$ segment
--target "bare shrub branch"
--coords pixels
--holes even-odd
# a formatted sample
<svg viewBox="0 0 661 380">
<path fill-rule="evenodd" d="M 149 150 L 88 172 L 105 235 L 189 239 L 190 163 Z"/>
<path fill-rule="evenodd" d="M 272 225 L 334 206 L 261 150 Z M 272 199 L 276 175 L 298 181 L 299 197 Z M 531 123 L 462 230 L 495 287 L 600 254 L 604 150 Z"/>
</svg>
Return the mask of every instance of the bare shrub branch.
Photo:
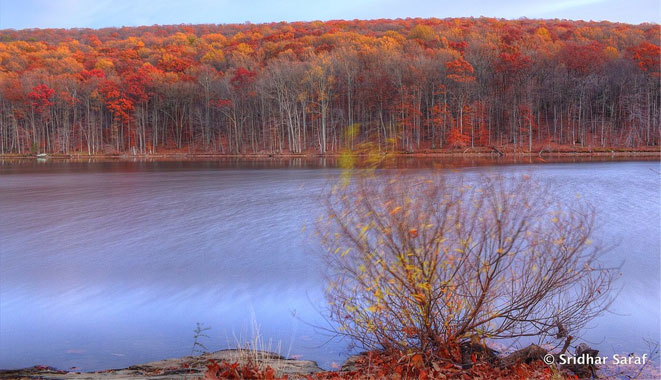
<svg viewBox="0 0 661 380">
<path fill-rule="evenodd" d="M 469 176 L 458 173 L 418 175 L 408 173 L 391 176 L 372 173 L 368 175 L 354 175 L 333 187 L 326 202 L 327 216 L 319 226 L 328 253 L 329 285 L 327 292 L 332 320 L 339 324 L 339 332 L 354 339 L 364 347 L 437 353 L 452 344 L 469 337 L 494 339 L 553 335 L 559 340 L 577 331 L 606 308 L 612 299 L 610 291 L 617 272 L 600 265 L 598 259 L 603 251 L 590 240 L 595 221 L 594 210 L 580 199 L 570 204 L 559 204 L 530 177 Z"/>
</svg>

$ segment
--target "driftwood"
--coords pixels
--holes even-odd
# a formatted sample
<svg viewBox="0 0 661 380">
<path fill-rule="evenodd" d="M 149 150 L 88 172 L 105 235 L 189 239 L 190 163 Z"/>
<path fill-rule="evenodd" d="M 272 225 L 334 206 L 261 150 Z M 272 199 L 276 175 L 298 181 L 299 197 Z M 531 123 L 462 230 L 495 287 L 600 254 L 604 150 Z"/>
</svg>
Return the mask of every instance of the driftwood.
<svg viewBox="0 0 661 380">
<path fill-rule="evenodd" d="M 516 351 L 501 359 L 501 367 L 509 367 L 514 365 L 518 363 L 529 363 L 536 360 L 542 360 L 543 358 L 548 352 L 547 350 L 535 344 L 531 344 L 531 345 L 522 349 Z"/>
<path fill-rule="evenodd" d="M 498 149 L 494 146 L 491 146 L 492 152 L 494 152 L 499 156 L 501 157 L 504 156 L 504 153 Z"/>
<path fill-rule="evenodd" d="M 580 378 L 598 378 L 596 372 L 598 368 L 592 361 L 585 360 L 584 362 L 589 364 L 567 363 L 563 365 L 562 364 L 562 368 L 570 370 Z M 575 356 L 577 358 L 583 357 L 590 358 L 594 358 L 598 357 L 599 351 L 591 348 L 584 343 L 582 343 L 577 346 Z"/>
<path fill-rule="evenodd" d="M 521 362 L 528 363 L 537 360 L 541 360 L 548 354 L 547 350 L 539 346 L 533 344 L 525 348 L 519 350 L 501 359 L 500 364 L 501 367 L 509 367 Z M 561 365 L 561 369 L 572 371 L 578 378 L 598 378 L 596 371 L 599 368 L 594 364 L 595 360 L 584 360 L 580 362 L 588 364 L 568 363 Z M 591 348 L 583 343 L 577 346 L 576 351 L 574 355 L 577 359 L 581 357 L 598 358 L 599 351 Z M 570 335 L 567 339 L 563 348 L 559 354 L 554 354 L 554 362 L 559 364 L 559 356 L 564 354 L 572 339 Z"/>
</svg>

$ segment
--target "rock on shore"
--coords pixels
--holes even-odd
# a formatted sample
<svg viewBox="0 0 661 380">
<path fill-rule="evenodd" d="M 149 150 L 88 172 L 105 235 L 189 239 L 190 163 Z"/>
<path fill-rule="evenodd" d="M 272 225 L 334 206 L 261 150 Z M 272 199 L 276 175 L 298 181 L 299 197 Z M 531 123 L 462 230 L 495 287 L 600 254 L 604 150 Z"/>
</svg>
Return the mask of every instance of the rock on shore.
<svg viewBox="0 0 661 380">
<path fill-rule="evenodd" d="M 268 366 L 275 370 L 277 374 L 288 374 L 291 380 L 300 376 L 323 371 L 314 361 L 288 359 L 275 353 L 260 351 L 250 351 L 230 349 L 218 351 L 197 356 L 191 356 L 162 360 L 133 366 L 123 369 L 117 369 L 94 372 L 74 372 L 60 371 L 52 368 L 40 366 L 17 370 L 0 370 L 0 379 L 41 379 L 45 380 L 56 379 L 101 380 L 135 380 L 140 379 L 161 380 L 170 379 L 174 380 L 185 379 L 189 380 L 199 378 L 204 372 L 209 360 L 245 363 L 251 361 L 264 368 Z"/>
</svg>

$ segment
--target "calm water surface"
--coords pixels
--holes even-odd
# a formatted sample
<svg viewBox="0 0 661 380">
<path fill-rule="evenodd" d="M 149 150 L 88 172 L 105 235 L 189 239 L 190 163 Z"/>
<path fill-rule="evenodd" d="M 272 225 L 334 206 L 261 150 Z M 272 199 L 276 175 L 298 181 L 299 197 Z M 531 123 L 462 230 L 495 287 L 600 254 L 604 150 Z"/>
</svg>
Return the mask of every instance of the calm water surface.
<svg viewBox="0 0 661 380">
<path fill-rule="evenodd" d="M 50 161 L 46 163 L 0 162 L 0 368 L 28 367 L 37 364 L 85 370 L 125 367 L 137 363 L 191 354 L 196 321 L 212 328 L 202 342 L 212 351 L 252 338 L 256 323 L 268 346 L 288 356 L 300 355 L 327 368 L 347 357 L 346 342 L 329 342 L 309 325 L 324 325 L 318 309 L 324 308 L 321 251 L 311 231 L 320 212 L 319 199 L 330 180 L 339 173 L 338 169 L 286 165 L 207 162 L 112 162 L 90 163 Z M 601 228 L 594 240 L 620 244 L 606 258 L 616 264 L 624 261 L 620 292 L 610 312 L 592 323 L 584 338 L 605 353 L 646 350 L 645 337 L 658 341 L 661 332 L 660 271 L 660 169 L 658 161 L 641 161 L 468 167 L 464 171 L 515 174 L 534 173 L 562 198 L 570 202 L 578 194 L 597 205 Z"/>
</svg>

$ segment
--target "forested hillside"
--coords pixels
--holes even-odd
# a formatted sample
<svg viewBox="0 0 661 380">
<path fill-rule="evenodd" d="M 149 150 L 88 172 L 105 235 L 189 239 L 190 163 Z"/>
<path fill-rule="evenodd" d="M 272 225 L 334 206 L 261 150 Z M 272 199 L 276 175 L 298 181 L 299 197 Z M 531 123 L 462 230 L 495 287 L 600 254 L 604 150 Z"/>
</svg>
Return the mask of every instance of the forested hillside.
<svg viewBox="0 0 661 380">
<path fill-rule="evenodd" d="M 465 18 L 311 22 L 227 25 L 183 25 L 90 29 L 0 30 L 0 153 L 81 152 L 86 154 L 179 152 L 266 153 L 334 152 L 367 140 L 379 145 L 381 150 L 412 151 L 482 147 L 496 147 L 526 151 L 565 146 L 577 148 L 658 146 L 660 141 L 661 109 L 659 25 L 551 20 L 506 20 Z"/>
</svg>

